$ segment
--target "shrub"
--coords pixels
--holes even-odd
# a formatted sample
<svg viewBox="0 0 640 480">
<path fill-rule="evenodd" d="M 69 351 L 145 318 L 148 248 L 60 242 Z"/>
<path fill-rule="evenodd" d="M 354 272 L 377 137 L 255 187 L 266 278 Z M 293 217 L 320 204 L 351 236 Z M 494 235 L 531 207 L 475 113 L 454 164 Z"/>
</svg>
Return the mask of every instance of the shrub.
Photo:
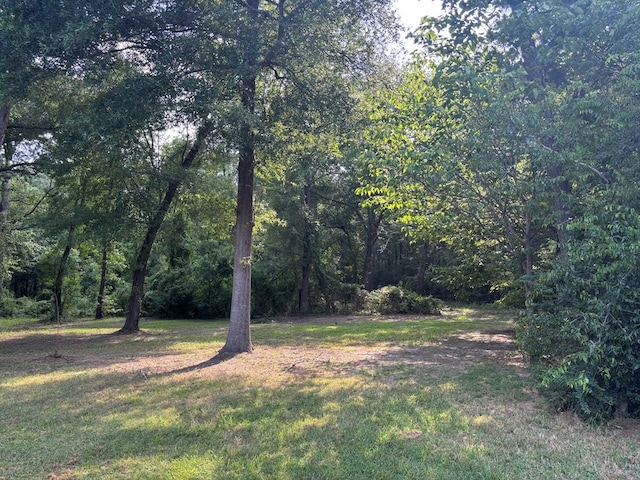
<svg viewBox="0 0 640 480">
<path fill-rule="evenodd" d="M 9 292 L 5 292 L 4 296 L 0 301 L 0 317 L 17 317 L 38 318 L 50 314 L 52 306 L 50 301 L 46 300 L 38 300 L 27 297 L 14 298 Z"/>
<path fill-rule="evenodd" d="M 364 306 L 367 293 L 361 285 L 350 283 L 336 283 L 328 284 L 321 292 L 322 301 L 315 301 L 314 309 L 322 313 L 329 313 L 348 314 L 360 312 Z"/>
<path fill-rule="evenodd" d="M 440 314 L 440 306 L 439 301 L 431 297 L 424 297 L 412 291 L 396 286 L 386 286 L 368 293 L 365 300 L 365 310 L 370 313 L 387 314 L 402 313 L 425 314 Z"/>
<path fill-rule="evenodd" d="M 640 215 L 631 208 L 621 205 L 609 204 L 605 208 L 593 209 L 593 214 L 572 222 L 570 229 L 573 238 L 568 244 L 567 254 L 559 258 L 550 270 L 540 276 L 537 282 L 536 301 L 529 307 L 529 314 L 518 324 L 518 337 L 524 350 L 547 366 L 542 384 L 560 408 L 573 408 L 592 423 L 601 423 L 612 417 L 617 411 L 637 415 L 640 402 L 640 243 Z"/>
</svg>

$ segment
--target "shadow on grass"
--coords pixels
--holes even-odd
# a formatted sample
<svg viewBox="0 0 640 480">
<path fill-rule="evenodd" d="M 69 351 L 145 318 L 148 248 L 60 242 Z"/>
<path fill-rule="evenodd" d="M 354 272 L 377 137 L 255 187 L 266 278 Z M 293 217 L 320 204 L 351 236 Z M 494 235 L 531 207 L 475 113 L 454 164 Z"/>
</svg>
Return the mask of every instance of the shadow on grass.
<svg viewBox="0 0 640 480">
<path fill-rule="evenodd" d="M 381 388 L 380 384 L 357 378 L 323 378 L 276 386 L 257 385 L 237 376 L 215 380 L 176 377 L 157 383 L 125 384 L 116 392 L 98 399 L 80 398 L 80 406 L 65 403 L 61 407 L 67 422 L 53 429 L 55 411 L 47 412 L 50 427 L 23 445 L 31 456 L 51 470 L 40 476 L 35 463 L 29 472 L 33 478 L 43 478 L 52 471 L 57 475 L 69 474 L 77 467 L 79 478 L 128 478 L 132 479 L 209 478 L 250 479 L 279 478 L 291 480 L 301 478 L 327 479 L 348 478 L 354 480 L 410 478 L 465 479 L 504 478 L 505 467 L 517 478 L 525 478 L 524 472 L 509 466 L 510 454 L 490 451 L 484 444 L 490 424 L 473 424 L 465 411 L 450 402 L 460 394 L 457 383 L 436 380 L 428 385 L 404 385 L 394 389 Z M 63 447 L 45 459 L 47 441 Z M 549 470 L 542 465 L 540 478 L 549 478 L 558 464 L 552 464 Z M 5 448 L 15 447 L 19 432 Z M 31 478 L 24 474 L 10 478 Z M 69 472 L 70 457 L 74 462 Z"/>
<path fill-rule="evenodd" d="M 240 352 L 237 353 L 233 352 L 227 352 L 221 350 L 213 357 L 200 363 L 165 372 L 154 376 L 163 377 L 182 374 L 200 370 L 217 365 L 232 359 L 237 356 Z"/>
<path fill-rule="evenodd" d="M 180 478 L 186 462 L 193 460 L 191 467 L 202 470 L 187 478 L 342 478 L 359 479 L 384 478 L 428 478 L 429 469 L 448 469 L 459 474 L 448 478 L 485 478 L 480 475 L 469 475 L 469 470 L 482 470 L 464 453 L 453 459 L 448 451 L 436 452 L 434 448 L 439 437 L 464 435 L 468 430 L 467 422 L 442 399 L 427 397 L 417 403 L 402 392 L 382 392 L 360 381 L 329 383 L 311 381 L 285 387 L 257 388 L 237 377 L 216 382 L 191 380 L 176 378 L 168 384 L 149 385 L 142 391 L 126 389 L 128 399 L 120 395 L 102 399 L 99 404 L 83 403 L 81 411 L 73 412 L 67 424 L 49 432 L 49 440 L 65 447 L 46 462 L 56 474 L 64 474 L 70 457 L 74 457 L 78 467 L 93 474 L 90 478 L 127 478 Z M 36 440 L 29 448 L 38 460 L 46 449 L 43 441 Z M 74 433 L 85 436 L 84 441 L 73 437 Z M 417 476 L 406 477 L 408 471 L 415 471 Z"/>
</svg>

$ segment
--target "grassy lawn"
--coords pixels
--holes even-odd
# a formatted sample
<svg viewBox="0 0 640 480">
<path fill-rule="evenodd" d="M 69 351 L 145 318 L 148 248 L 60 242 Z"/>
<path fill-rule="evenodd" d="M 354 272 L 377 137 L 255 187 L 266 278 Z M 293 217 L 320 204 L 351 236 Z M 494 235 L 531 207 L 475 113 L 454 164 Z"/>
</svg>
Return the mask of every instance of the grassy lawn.
<svg viewBox="0 0 640 480">
<path fill-rule="evenodd" d="M 535 383 L 509 337 L 513 317 L 507 312 L 455 310 L 441 317 L 343 318 L 260 324 L 251 327 L 256 351 L 199 369 L 190 368 L 212 357 L 225 343 L 226 321 L 142 321 L 143 335 L 111 336 L 123 320 L 81 321 L 47 327 L 33 322 L 0 319 L 0 478 L 12 479 L 456 479 L 640 479 L 640 433 L 635 422 L 621 421 L 599 429 L 589 428 L 570 415 L 550 412 L 535 390 Z"/>
</svg>

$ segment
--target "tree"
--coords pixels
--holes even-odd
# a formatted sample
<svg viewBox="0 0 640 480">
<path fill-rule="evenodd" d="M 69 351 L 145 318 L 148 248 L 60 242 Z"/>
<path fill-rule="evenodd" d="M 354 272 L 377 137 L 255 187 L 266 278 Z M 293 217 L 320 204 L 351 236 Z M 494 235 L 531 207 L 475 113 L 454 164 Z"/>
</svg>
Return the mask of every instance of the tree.
<svg viewBox="0 0 640 480">
<path fill-rule="evenodd" d="M 319 87 L 330 80 L 338 80 L 337 86 L 343 83 L 334 72 L 355 70 L 358 60 L 366 62 L 373 42 L 357 32 L 358 26 L 366 24 L 370 33 L 379 27 L 386 1 L 332 2 L 303 2 L 283 0 L 273 3 L 250 0 L 239 18 L 244 21 L 238 47 L 241 52 L 240 100 L 244 113 L 239 123 L 238 136 L 239 157 L 237 219 L 235 228 L 236 246 L 234 265 L 234 283 L 230 325 L 227 341 L 220 353 L 227 354 L 251 351 L 253 347 L 250 340 L 251 252 L 253 217 L 253 186 L 256 144 L 266 133 L 265 126 L 257 122 L 256 87 L 258 82 L 275 83 L 284 91 L 293 88 L 305 93 L 311 109 L 321 109 L 331 96 L 321 96 L 316 93 L 325 89 Z M 273 106 L 285 106 L 281 103 Z"/>
<path fill-rule="evenodd" d="M 182 182 L 179 177 L 169 181 L 161 201 L 148 223 L 144 239 L 136 256 L 134 263 L 133 278 L 127 316 L 124 325 L 120 331 L 122 333 L 131 333 L 139 330 L 139 321 L 141 304 L 144 292 L 144 284 L 147 272 L 147 266 L 156 237 Z M 214 127 L 210 123 L 199 127 L 196 138 L 186 153 L 179 162 L 179 168 L 185 170 L 190 168 L 204 145 L 206 138 Z"/>
<path fill-rule="evenodd" d="M 546 390 L 561 408 L 572 408 L 595 424 L 605 421 L 615 414 L 640 416 L 637 376 L 638 359 L 637 338 L 640 334 L 635 296 L 637 285 L 635 255 L 638 228 L 637 221 L 638 141 L 628 120 L 638 113 L 638 98 L 630 92 L 637 88 L 638 50 L 640 37 L 632 27 L 639 18 L 638 8 L 623 2 L 606 1 L 584 5 L 571 5 L 573 15 L 558 16 L 556 29 L 568 32 L 566 39 L 572 39 L 574 55 L 566 60 L 567 82 L 564 93 L 565 102 L 560 112 L 564 128 L 558 129 L 552 155 L 565 161 L 574 188 L 572 216 L 566 223 L 567 247 L 536 283 L 537 293 L 526 318 L 520 325 L 520 338 L 524 347 L 547 367 L 544 379 Z"/>
<path fill-rule="evenodd" d="M 121 42 L 128 32 L 129 27 L 119 22 L 95 22 L 96 18 L 117 18 L 121 4 L 113 3 L 106 5 L 99 2 L 68 2 L 63 9 L 57 2 L 39 2 L 36 6 L 30 2 L 4 2 L 0 2 L 0 41 L 6 50 L 0 62 L 0 145 L 6 141 L 8 129 L 29 130 L 31 135 L 52 134 L 65 120 L 58 118 L 51 122 L 43 122 L 52 102 L 59 107 L 65 101 L 52 95 L 52 88 L 60 96 L 68 91 L 67 84 L 74 87 L 84 78 L 91 77 L 91 71 L 110 71 L 105 65 L 115 66 L 112 62 L 122 48 Z M 71 241 L 76 225 L 69 226 L 69 240 L 66 244 L 54 286 L 54 294 L 58 308 L 62 309 L 61 287 L 64 275 L 64 265 L 71 249 Z M 25 106 L 40 111 L 39 123 L 11 124 L 17 120 L 24 120 L 15 113 Z M 17 173 L 24 165 L 10 164 L 8 158 L 2 168 L 4 192 L 8 190 L 9 179 L 6 172 Z M 141 11 L 137 7 L 129 9 L 129 16 L 139 21 Z M 5 205 L 9 202 L 5 194 Z M 65 109 L 58 107 L 58 113 Z"/>
<path fill-rule="evenodd" d="M 628 115 L 637 111 L 637 98 L 628 95 L 636 83 L 639 38 L 633 26 L 638 20 L 638 5 L 612 0 L 599 2 L 551 1 L 542 6 L 535 2 L 447 2 L 451 15 L 430 25 L 450 25 L 450 37 L 440 40 L 425 28 L 425 42 L 445 53 L 447 58 L 465 57 L 466 61 L 444 62 L 437 68 L 444 76 L 455 70 L 463 72 L 474 81 L 496 78 L 504 84 L 510 77 L 518 80 L 506 91 L 518 95 L 520 116 L 506 115 L 513 110 L 508 103 L 497 116 L 505 125 L 517 118 L 512 144 L 526 146 L 538 176 L 531 193 L 537 204 L 529 216 L 542 227 L 554 226 L 557 233 L 538 245 L 543 250 L 529 276 L 528 316 L 521 322 L 519 336 L 524 348 L 543 362 L 549 362 L 545 380 L 561 406 L 574 408 L 597 423 L 637 402 L 637 385 L 632 379 L 637 363 L 637 353 L 631 345 L 637 334 L 637 313 L 633 305 L 634 265 L 628 258 L 637 243 L 634 197 L 637 178 L 636 158 L 638 145 L 628 127 Z M 483 77 L 465 69 L 466 64 L 496 65 L 495 74 Z M 484 136 L 479 136 L 485 146 L 478 152 L 483 155 L 488 150 Z M 495 98 L 487 102 L 488 109 L 501 103 Z"/>
<path fill-rule="evenodd" d="M 7 121 L 4 142 L 0 151 L 2 162 L 0 166 L 1 189 L 0 202 L 0 299 L 2 298 L 4 285 L 10 268 L 13 237 L 17 229 L 24 228 L 22 220 L 32 215 L 39 206 L 43 204 L 51 189 L 45 189 L 40 196 L 33 197 L 34 204 L 30 210 L 22 211 L 11 219 L 10 206 L 15 206 L 15 200 L 23 200 L 23 198 L 11 198 L 20 186 L 15 184 L 24 179 L 28 182 L 30 178 L 37 176 L 40 170 L 39 166 L 34 159 L 42 150 L 42 136 L 47 130 L 45 126 L 47 122 L 45 113 L 36 111 L 30 102 L 19 102 L 13 109 L 13 118 L 11 124 Z M 36 98 L 42 98 L 37 93 Z"/>
</svg>

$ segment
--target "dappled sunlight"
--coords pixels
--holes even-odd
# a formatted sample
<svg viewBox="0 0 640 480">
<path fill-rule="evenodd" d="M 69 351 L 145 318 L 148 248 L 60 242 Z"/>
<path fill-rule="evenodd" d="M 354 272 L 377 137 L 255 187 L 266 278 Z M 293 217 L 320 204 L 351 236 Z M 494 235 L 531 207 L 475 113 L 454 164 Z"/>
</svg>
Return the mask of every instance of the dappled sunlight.
<svg viewBox="0 0 640 480">
<path fill-rule="evenodd" d="M 212 351 L 212 347 L 217 348 L 212 346 L 212 340 L 195 340 L 188 342 L 183 341 L 174 343 L 167 348 L 168 351 L 180 353 L 181 352 L 191 351 L 193 353 L 194 350 L 207 350 L 210 352 Z M 219 345 L 218 349 L 222 348 L 224 344 L 224 340 L 215 339 Z"/>
<path fill-rule="evenodd" d="M 465 418 L 461 416 L 454 410 L 450 408 L 443 411 L 437 411 L 428 410 L 424 411 L 419 414 L 420 422 L 423 426 L 423 430 L 430 432 L 464 432 L 468 431 L 468 423 Z"/>
<path fill-rule="evenodd" d="M 155 409 L 151 412 L 147 412 L 143 415 L 132 415 L 128 413 L 124 415 L 125 418 L 121 418 L 120 424 L 122 429 L 136 429 L 140 430 L 151 429 L 159 429 L 173 426 L 180 422 L 180 416 L 174 407 L 169 408 Z M 143 405 L 142 399 L 135 400 L 134 398 L 133 402 L 129 401 L 123 403 L 124 409 L 128 410 L 128 407 L 136 405 Z M 145 407 L 149 406 L 145 402 Z M 113 420 L 118 417 L 112 417 Z"/>
<path fill-rule="evenodd" d="M 324 377 L 311 379 L 306 386 L 302 387 L 299 391 L 308 392 L 312 391 L 324 396 L 334 395 L 344 391 L 351 391 L 355 393 L 354 399 L 358 399 L 358 392 L 368 389 L 366 382 L 359 378 L 355 377 L 337 377 L 325 378 Z"/>
<path fill-rule="evenodd" d="M 481 460 L 482 456 L 488 453 L 488 449 L 484 444 L 474 443 L 469 443 L 467 442 L 462 445 L 458 453 L 459 457 L 463 455 L 467 458 Z"/>
<path fill-rule="evenodd" d="M 311 428 L 323 428 L 331 424 L 335 424 L 336 420 L 336 415 L 330 416 L 325 415 L 321 417 L 305 416 L 305 417 L 294 421 L 288 424 L 286 430 L 281 430 L 280 435 L 282 440 L 286 440 L 289 437 L 296 437 L 303 438 L 306 434 L 306 429 Z"/>
<path fill-rule="evenodd" d="M 128 456 L 112 461 L 99 463 L 92 461 L 93 465 L 87 466 L 81 472 L 89 478 L 109 478 L 113 480 L 126 480 L 149 479 L 159 480 L 176 478 L 197 480 L 208 476 L 208 472 L 214 472 L 220 470 L 224 463 L 224 458 L 220 455 L 213 452 L 202 454 L 190 454 L 182 455 L 177 451 L 169 459 L 165 454 L 150 455 Z"/>
<path fill-rule="evenodd" d="M 450 392 L 455 390 L 459 387 L 456 383 L 452 382 L 448 381 L 450 382 L 445 382 L 437 385 L 436 389 L 441 392 Z"/>
<path fill-rule="evenodd" d="M 502 455 L 492 460 L 498 444 L 515 448 L 526 458 L 536 457 L 527 448 L 558 457 L 569 449 L 568 440 L 583 441 L 576 433 L 544 433 L 554 427 L 529 425 L 531 417 L 537 415 L 529 379 L 518 374 L 520 367 L 505 364 L 515 353 L 511 332 L 505 329 L 461 333 L 455 319 L 443 330 L 439 319 L 371 322 L 331 325 L 289 325 L 279 340 L 280 325 L 261 325 L 261 338 L 253 354 L 241 354 L 217 364 L 205 364 L 220 343 L 203 341 L 201 329 L 181 336 L 179 330 L 150 334 L 142 342 L 120 337 L 112 338 L 69 334 L 65 345 L 77 347 L 73 355 L 52 362 L 33 352 L 6 367 L 0 408 L 12 413 L 1 425 L 13 436 L 0 439 L 0 457 L 10 459 L 13 451 L 27 451 L 33 465 L 46 464 L 58 477 L 127 479 L 216 478 L 312 478 L 322 471 L 325 478 L 375 478 L 381 471 L 396 479 L 415 471 L 413 478 L 436 478 L 444 470 L 463 475 L 476 469 L 479 461 L 509 462 Z M 420 334 L 434 328 L 444 335 L 419 344 L 387 341 L 397 325 L 400 339 L 408 340 L 410 326 Z M 48 459 L 46 444 L 52 440 L 63 446 L 59 458 Z M 19 426 L 31 423 L 33 418 L 42 418 L 36 431 L 21 430 Z M 26 357 L 31 374 L 19 373 Z M 379 332 L 378 340 L 365 340 L 370 332 Z M 41 342 L 26 331 L 24 340 Z M 547 472 L 560 460 L 550 459 Z M 554 449 L 544 442 L 554 437 Z M 204 367 L 194 370 L 184 368 L 200 364 Z M 274 341 L 266 342 L 266 335 L 274 335 Z"/>
<path fill-rule="evenodd" d="M 254 341 L 257 345 L 264 344 L 274 346 L 289 344 L 294 345 L 338 347 L 381 345 L 419 345 L 432 342 L 443 336 L 468 329 L 473 325 L 479 328 L 500 326 L 504 328 L 510 325 L 510 320 L 491 321 L 482 322 L 475 318 L 456 315 L 442 316 L 405 316 L 367 317 L 355 321 L 349 317 L 331 317 L 316 320 L 319 322 L 276 323 L 256 325 L 253 330 Z"/>
</svg>

